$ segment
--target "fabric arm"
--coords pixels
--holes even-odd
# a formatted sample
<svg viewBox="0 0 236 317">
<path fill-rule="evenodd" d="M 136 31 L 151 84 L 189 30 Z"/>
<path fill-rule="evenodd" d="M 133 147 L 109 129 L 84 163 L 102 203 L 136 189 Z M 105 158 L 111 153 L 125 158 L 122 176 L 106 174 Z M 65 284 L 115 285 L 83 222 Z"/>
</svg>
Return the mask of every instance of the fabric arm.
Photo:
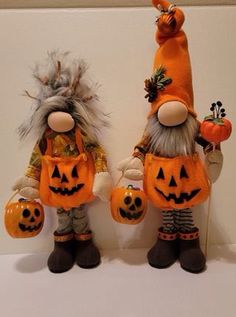
<svg viewBox="0 0 236 317">
<path fill-rule="evenodd" d="M 41 168 L 41 161 L 42 155 L 39 142 L 38 141 L 34 147 L 33 152 L 32 152 L 28 167 L 27 167 L 25 175 L 26 176 L 30 178 L 32 178 L 38 181 L 40 180 Z"/>
<path fill-rule="evenodd" d="M 150 139 L 146 132 L 144 134 L 140 142 L 135 146 L 134 151 L 132 155 L 133 157 L 137 157 L 138 158 L 143 162 L 144 162 L 145 156 L 148 153 L 149 149 Z"/>
<path fill-rule="evenodd" d="M 107 165 L 107 161 L 106 154 L 104 150 L 101 146 L 97 144 L 95 145 L 88 144 L 84 146 L 86 150 L 91 153 L 94 160 L 95 166 L 95 172 L 98 173 L 103 172 L 107 172 L 108 170 Z"/>
<path fill-rule="evenodd" d="M 213 151 L 213 145 L 209 142 L 204 139 L 201 135 L 198 135 L 195 140 L 198 145 L 199 143 L 200 147 L 201 145 L 205 154 L 206 154 L 212 151 Z M 221 148 L 220 144 L 217 144 L 215 148 L 215 149 L 220 150 L 221 150 Z"/>
</svg>

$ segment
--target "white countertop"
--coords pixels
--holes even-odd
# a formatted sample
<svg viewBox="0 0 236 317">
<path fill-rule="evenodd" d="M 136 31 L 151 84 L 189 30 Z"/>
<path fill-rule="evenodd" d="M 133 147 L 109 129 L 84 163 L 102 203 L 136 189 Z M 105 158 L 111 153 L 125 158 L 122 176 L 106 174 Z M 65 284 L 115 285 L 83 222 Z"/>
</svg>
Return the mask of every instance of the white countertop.
<svg viewBox="0 0 236 317">
<path fill-rule="evenodd" d="M 174 316 L 189 317 L 215 317 L 219 316 L 230 317 L 236 317 L 236 245 L 211 246 L 207 266 L 207 271 L 197 275 L 186 272 L 181 269 L 178 263 L 167 269 L 160 270 L 150 267 L 146 261 L 147 250 L 143 249 L 117 250 L 103 250 L 102 255 L 102 264 L 96 269 L 85 270 L 75 266 L 68 272 L 61 274 L 54 274 L 49 272 L 46 265 L 48 254 L 34 254 L 0 255 L 0 297 L 1 301 L 0 310 L 0 315 L 6 317 L 26 317 L 31 316 L 36 317 L 59 316 L 80 317 L 96 316 L 109 317 L 146 317 L 153 316 L 170 317 Z"/>
</svg>

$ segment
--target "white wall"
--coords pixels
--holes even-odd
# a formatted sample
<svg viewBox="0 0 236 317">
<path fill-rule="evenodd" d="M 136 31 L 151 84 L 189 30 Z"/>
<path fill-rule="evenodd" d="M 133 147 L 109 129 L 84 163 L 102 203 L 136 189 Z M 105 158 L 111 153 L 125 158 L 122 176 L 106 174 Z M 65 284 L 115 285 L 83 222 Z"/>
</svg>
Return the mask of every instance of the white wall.
<svg viewBox="0 0 236 317">
<path fill-rule="evenodd" d="M 23 173 L 28 161 L 33 144 L 23 146 L 18 143 L 15 129 L 23 121 L 30 109 L 31 101 L 21 95 L 25 88 L 33 94 L 34 89 L 30 66 L 45 57 L 46 52 L 58 48 L 72 51 L 76 55 L 84 57 L 91 66 L 90 71 L 92 77 L 101 83 L 100 95 L 104 108 L 111 113 L 112 128 L 108 131 L 103 141 L 107 149 L 111 170 L 115 180 L 119 175 L 116 170 L 117 162 L 131 154 L 133 147 L 140 137 L 144 127 L 149 106 L 144 97 L 143 82 L 151 73 L 153 56 L 156 46 L 154 39 L 155 27 L 154 23 L 157 12 L 153 8 L 127 9 L 98 9 L 42 10 L 0 10 L 0 67 L 1 123 L 0 127 L 1 149 L 1 194 L 0 201 L 3 212 L 5 203 L 11 193 L 11 186 L 15 179 Z M 184 8 L 187 17 L 185 27 L 188 35 L 192 60 L 195 90 L 195 106 L 201 120 L 207 113 L 211 102 L 221 99 L 227 108 L 228 117 L 235 123 L 236 110 L 235 103 L 236 46 L 235 35 L 236 7 Z M 108 205 L 97 201 L 91 205 L 90 212 L 91 224 L 100 247 L 149 247 L 154 240 L 159 223 L 159 213 L 151 207 L 143 223 L 135 227 L 117 224 L 111 218 Z M 211 243 L 236 243 L 236 212 L 234 203 L 235 189 L 235 163 L 236 159 L 235 136 L 233 132 L 232 138 L 222 145 L 225 157 L 224 168 L 220 179 L 213 189 L 212 208 Z M 0 253 L 29 252 L 51 249 L 52 233 L 56 225 L 55 210 L 46 209 L 46 224 L 41 234 L 37 238 L 22 240 L 14 240 L 7 236 L 1 220 L 0 235 Z M 195 216 L 203 234 L 205 230 L 206 205 L 195 208 Z"/>
</svg>

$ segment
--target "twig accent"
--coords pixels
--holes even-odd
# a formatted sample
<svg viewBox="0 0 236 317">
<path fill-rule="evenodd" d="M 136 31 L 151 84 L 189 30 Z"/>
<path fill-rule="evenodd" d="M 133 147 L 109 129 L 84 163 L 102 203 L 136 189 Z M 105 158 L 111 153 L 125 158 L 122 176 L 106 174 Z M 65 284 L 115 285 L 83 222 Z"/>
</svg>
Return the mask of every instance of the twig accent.
<svg viewBox="0 0 236 317">
<path fill-rule="evenodd" d="M 59 61 L 57 61 L 57 77 L 59 80 L 61 73 L 61 62 Z"/>
<path fill-rule="evenodd" d="M 37 98 L 32 96 L 33 95 L 29 95 L 31 94 L 26 90 L 25 91 L 26 96 L 27 96 L 32 99 L 39 101 L 41 100 Z"/>
<path fill-rule="evenodd" d="M 43 79 L 36 75 L 33 76 L 38 80 L 38 81 L 44 85 L 48 85 L 48 82 L 49 80 L 47 76 L 46 75 Z"/>
</svg>

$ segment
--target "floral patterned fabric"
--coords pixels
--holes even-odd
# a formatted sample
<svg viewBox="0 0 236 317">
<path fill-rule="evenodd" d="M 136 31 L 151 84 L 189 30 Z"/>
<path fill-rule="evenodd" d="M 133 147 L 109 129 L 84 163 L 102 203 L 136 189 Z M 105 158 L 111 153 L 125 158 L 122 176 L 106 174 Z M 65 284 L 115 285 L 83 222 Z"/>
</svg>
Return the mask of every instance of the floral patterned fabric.
<svg viewBox="0 0 236 317">
<path fill-rule="evenodd" d="M 33 150 L 30 160 L 29 165 L 27 168 L 25 175 L 31 178 L 35 179 L 39 181 L 41 172 L 41 157 L 45 154 L 46 148 L 46 138 L 52 139 L 52 157 L 64 157 L 73 156 L 75 157 L 79 155 L 79 151 L 76 144 L 76 139 L 74 131 L 67 133 L 58 133 L 51 131 L 45 133 L 45 137 L 39 142 L 37 142 Z M 103 149 L 100 145 L 96 144 L 92 144 L 83 136 L 82 141 L 85 151 L 90 152 L 94 159 L 95 169 L 96 173 L 103 172 L 107 171 L 107 164 L 106 155 Z M 42 148 L 45 147 L 45 149 Z"/>
</svg>

